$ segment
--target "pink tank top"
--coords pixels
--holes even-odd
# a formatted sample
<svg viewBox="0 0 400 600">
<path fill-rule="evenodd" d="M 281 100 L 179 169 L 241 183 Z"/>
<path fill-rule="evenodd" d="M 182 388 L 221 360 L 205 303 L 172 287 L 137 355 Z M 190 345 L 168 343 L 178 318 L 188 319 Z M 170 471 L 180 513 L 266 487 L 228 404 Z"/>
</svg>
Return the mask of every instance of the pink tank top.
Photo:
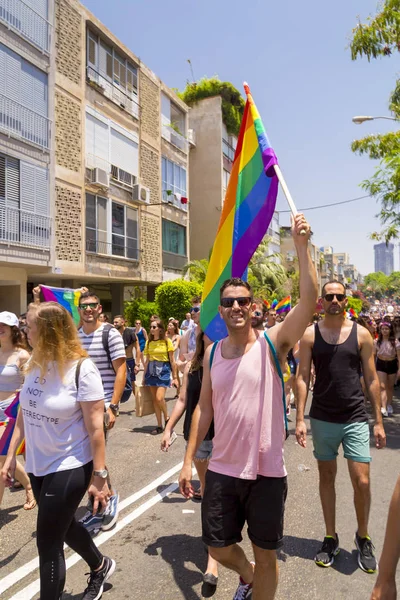
<svg viewBox="0 0 400 600">
<path fill-rule="evenodd" d="M 217 344 L 211 370 L 212 392 L 212 399 L 214 414 L 215 435 L 213 439 L 213 451 L 209 466 L 210 471 L 242 479 L 256 479 L 258 475 L 270 477 L 283 477 L 287 475 L 283 455 L 283 446 L 286 437 L 282 397 L 282 385 L 265 338 L 261 335 L 248 352 L 238 359 L 224 359 L 221 354 L 221 342 Z"/>
</svg>

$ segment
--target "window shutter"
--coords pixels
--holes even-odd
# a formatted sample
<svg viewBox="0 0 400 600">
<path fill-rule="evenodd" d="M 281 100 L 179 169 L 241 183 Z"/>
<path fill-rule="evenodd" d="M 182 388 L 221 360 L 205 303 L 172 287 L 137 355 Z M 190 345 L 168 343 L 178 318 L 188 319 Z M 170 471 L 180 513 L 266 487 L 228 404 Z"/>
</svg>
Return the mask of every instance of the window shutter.
<svg viewBox="0 0 400 600">
<path fill-rule="evenodd" d="M 6 69 L 5 78 L 5 95 L 16 102 L 21 102 L 22 99 L 20 85 L 20 79 L 22 68 L 22 58 L 4 46 L 0 44 L 0 50 L 4 52 L 5 56 L 5 65 Z"/>
<path fill-rule="evenodd" d="M 6 159 L 4 156 L 0 155 L 0 205 L 3 206 L 5 205 L 6 195 Z"/>
<path fill-rule="evenodd" d="M 27 4 L 43 17 L 47 20 L 48 14 L 48 0 L 24 0 L 25 4 Z"/>
<path fill-rule="evenodd" d="M 7 205 L 18 210 L 19 208 L 20 185 L 19 168 L 19 160 L 10 157 L 6 157 L 6 199 Z"/>
<path fill-rule="evenodd" d="M 111 164 L 123 169 L 123 170 L 136 176 L 138 175 L 138 144 L 114 129 L 115 128 L 111 128 Z"/>
<path fill-rule="evenodd" d="M 39 167 L 35 167 L 35 212 L 40 215 L 49 216 L 50 212 L 49 199 L 49 173 L 47 169 Z"/>
<path fill-rule="evenodd" d="M 35 166 L 27 162 L 21 161 L 21 210 L 24 211 L 34 213 L 35 211 Z"/>
<path fill-rule="evenodd" d="M 86 153 L 103 160 L 109 162 L 109 130 L 108 125 L 97 119 L 93 115 L 86 113 Z"/>
</svg>

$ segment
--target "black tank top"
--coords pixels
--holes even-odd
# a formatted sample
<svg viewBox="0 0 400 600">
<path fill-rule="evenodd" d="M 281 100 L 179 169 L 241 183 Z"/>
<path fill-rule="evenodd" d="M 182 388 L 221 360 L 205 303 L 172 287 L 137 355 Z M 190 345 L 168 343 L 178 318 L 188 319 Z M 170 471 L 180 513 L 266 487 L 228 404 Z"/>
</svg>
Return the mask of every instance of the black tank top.
<svg viewBox="0 0 400 600">
<path fill-rule="evenodd" d="M 201 386 L 203 373 L 203 369 L 201 366 L 198 370 L 188 373 L 187 390 L 186 392 L 187 400 L 185 417 L 183 431 L 185 440 L 189 440 L 190 428 L 193 414 L 200 398 Z M 211 440 L 214 436 L 214 425 L 213 421 L 204 439 L 207 440 Z"/>
<path fill-rule="evenodd" d="M 312 353 L 312 357 L 315 367 L 316 376 L 310 413 L 310 417 L 320 420 L 336 423 L 347 423 L 368 421 L 360 379 L 361 371 L 361 362 L 357 336 L 357 325 L 354 321 L 349 337 L 341 344 L 329 344 L 323 339 L 317 323 L 315 326 L 315 338 Z"/>
</svg>

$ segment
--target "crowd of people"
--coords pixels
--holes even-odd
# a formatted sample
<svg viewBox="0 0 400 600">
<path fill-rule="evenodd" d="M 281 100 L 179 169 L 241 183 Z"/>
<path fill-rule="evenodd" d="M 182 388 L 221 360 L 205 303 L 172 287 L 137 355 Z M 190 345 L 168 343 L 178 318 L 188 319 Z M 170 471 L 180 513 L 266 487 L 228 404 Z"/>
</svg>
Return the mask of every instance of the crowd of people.
<svg viewBox="0 0 400 600">
<path fill-rule="evenodd" d="M 382 419 L 393 415 L 392 397 L 399 370 L 400 346 L 396 316 L 390 311 L 376 319 L 369 315 L 351 319 L 346 317 L 347 297 L 343 284 L 333 280 L 323 285 L 321 301 L 324 317 L 315 313 L 317 298 L 316 276 L 308 250 L 310 228 L 303 215 L 297 215 L 292 226 L 300 273 L 300 300 L 290 312 L 279 316 L 260 298 L 254 298 L 250 284 L 238 278 L 229 279 L 221 286 L 219 311 L 229 335 L 213 343 L 200 327 L 201 297 L 195 297 L 181 324 L 172 316 L 165 325 L 158 315 L 151 316 L 149 332 L 137 318 L 130 328 L 122 314 L 109 318 L 103 312 L 99 296 L 82 287 L 78 309 L 81 323 L 77 327 L 67 309 L 54 302 L 40 302 L 40 285 L 34 291 L 34 301 L 20 318 L 9 312 L 0 313 L 0 421 L 5 425 L 0 442 L 0 502 L 5 485 L 21 484 L 26 492 L 26 511 L 38 507 L 37 530 L 41 600 L 59 600 L 65 585 L 65 542 L 90 566 L 90 577 L 82 600 L 100 600 L 104 585 L 116 569 L 115 560 L 102 554 L 92 540 L 93 532 L 112 529 L 119 517 L 119 496 L 106 463 L 107 432 L 115 426 L 121 403 L 131 397 L 139 370 L 143 367 L 143 383 L 150 391 L 157 425 L 150 433 L 161 436 L 161 450 L 167 451 L 176 437 L 174 429 L 182 416 L 186 449 L 179 484 L 182 495 L 202 503 L 202 538 L 209 551 L 204 583 L 214 592 L 217 587 L 219 564 L 240 575 L 233 600 L 273 600 L 278 584 L 277 550 L 282 547 L 287 480 L 283 449 L 287 435 L 289 410 L 296 410 L 296 440 L 303 449 L 309 440 L 304 413 L 310 389 L 312 393 L 310 417 L 314 455 L 318 465 L 320 498 L 326 533 L 314 560 L 319 567 L 331 567 L 340 549 L 336 523 L 336 478 L 338 450 L 342 445 L 353 489 L 357 524 L 354 537 L 359 568 L 370 574 L 379 571 L 369 531 L 370 491 L 370 433 L 366 399 L 371 405 L 376 449 L 385 448 L 386 438 Z M 400 509 L 400 479 L 392 497 L 379 575 L 370 600 L 394 600 L 396 596 L 395 571 L 400 552 L 398 513 Z M 239 545 L 246 522 L 254 556 L 249 559 Z M 178 400 L 169 416 L 164 394 L 173 385 Z M 87 512 L 78 522 L 74 514 L 87 494 Z M 201 486 L 195 490 L 191 482 L 194 463 Z M 16 456 L 25 455 L 25 470 Z"/>
</svg>

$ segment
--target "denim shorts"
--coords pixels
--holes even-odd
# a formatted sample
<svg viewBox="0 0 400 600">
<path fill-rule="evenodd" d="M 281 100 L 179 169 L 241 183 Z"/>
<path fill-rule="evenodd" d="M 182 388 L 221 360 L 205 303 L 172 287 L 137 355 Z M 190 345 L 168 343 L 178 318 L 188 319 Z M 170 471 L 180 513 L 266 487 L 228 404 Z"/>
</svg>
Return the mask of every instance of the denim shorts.
<svg viewBox="0 0 400 600">
<path fill-rule="evenodd" d="M 343 445 L 344 457 L 347 459 L 362 463 L 368 463 L 371 461 L 370 446 L 370 431 L 368 422 L 358 422 L 345 424 L 328 422 L 312 418 L 310 418 L 314 449 L 314 455 L 317 460 L 324 461 L 328 461 L 336 459 L 340 445 Z"/>
<path fill-rule="evenodd" d="M 200 445 L 196 453 L 194 458 L 197 460 L 203 461 L 210 460 L 212 455 L 213 445 L 213 444 L 212 440 L 203 440 L 203 441 Z M 187 442 L 186 444 L 186 449 L 187 447 Z"/>
</svg>

